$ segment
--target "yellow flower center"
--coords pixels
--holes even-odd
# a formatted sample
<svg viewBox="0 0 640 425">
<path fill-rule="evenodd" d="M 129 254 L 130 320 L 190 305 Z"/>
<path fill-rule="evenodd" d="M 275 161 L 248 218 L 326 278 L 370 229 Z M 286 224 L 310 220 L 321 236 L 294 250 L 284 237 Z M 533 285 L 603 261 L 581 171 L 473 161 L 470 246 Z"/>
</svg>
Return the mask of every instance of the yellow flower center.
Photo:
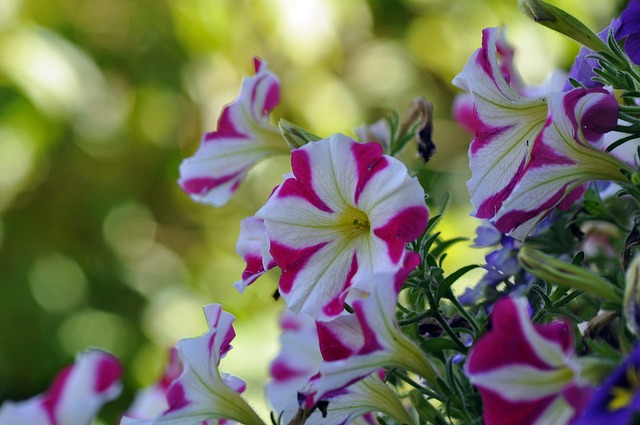
<svg viewBox="0 0 640 425">
<path fill-rule="evenodd" d="M 631 402 L 635 393 L 640 387 L 640 379 L 637 371 L 634 365 L 631 365 L 626 371 L 626 385 L 611 387 L 611 399 L 609 402 L 607 407 L 609 411 L 614 411 L 628 406 Z"/>
<path fill-rule="evenodd" d="M 351 238 L 368 233 L 371 225 L 367 215 L 360 210 L 352 207 L 347 207 L 340 216 L 336 224 L 342 233 Z"/>
</svg>

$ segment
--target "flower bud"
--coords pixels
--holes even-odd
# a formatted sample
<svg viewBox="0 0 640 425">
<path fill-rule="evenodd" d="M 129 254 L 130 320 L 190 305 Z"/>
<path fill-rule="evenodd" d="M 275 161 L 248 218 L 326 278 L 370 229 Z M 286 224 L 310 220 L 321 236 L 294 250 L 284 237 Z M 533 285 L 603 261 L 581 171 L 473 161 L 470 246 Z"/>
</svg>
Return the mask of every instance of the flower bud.
<svg viewBox="0 0 640 425">
<path fill-rule="evenodd" d="M 282 119 L 277 123 L 281 133 L 291 149 L 296 149 L 308 143 L 320 140 L 322 138 L 286 120 Z"/>
<path fill-rule="evenodd" d="M 563 285 L 587 292 L 618 304 L 622 302 L 622 297 L 617 288 L 609 282 L 594 273 L 577 266 L 547 255 L 539 251 L 526 247 L 522 247 L 518 255 L 518 259 L 527 272 L 537 277 L 558 285 Z"/>
<path fill-rule="evenodd" d="M 565 11 L 540 0 L 519 0 L 518 4 L 523 13 L 536 22 L 563 34 L 577 41 L 595 52 L 604 51 L 610 52 L 609 47 L 599 39 L 597 35 L 576 18 Z"/>
</svg>

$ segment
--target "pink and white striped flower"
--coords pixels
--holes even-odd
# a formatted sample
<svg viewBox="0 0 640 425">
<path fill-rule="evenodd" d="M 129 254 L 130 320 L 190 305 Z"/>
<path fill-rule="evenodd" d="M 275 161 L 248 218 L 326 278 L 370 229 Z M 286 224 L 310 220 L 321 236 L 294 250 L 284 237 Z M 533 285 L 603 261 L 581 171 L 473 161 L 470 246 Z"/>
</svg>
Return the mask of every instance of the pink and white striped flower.
<svg viewBox="0 0 640 425">
<path fill-rule="evenodd" d="M 396 273 L 381 273 L 367 277 L 374 282 L 373 293 L 367 298 L 353 301 L 354 314 L 340 316 L 329 322 L 316 322 L 321 353 L 325 361 L 320 366 L 319 375 L 314 378 L 306 392 L 306 403 L 309 408 L 329 395 L 344 388 L 381 368 L 396 367 L 408 370 L 419 375 L 436 388 L 438 372 L 423 352 L 413 341 L 403 334 L 396 320 L 396 305 L 401 287 L 410 270 L 420 262 L 418 254 L 411 253 L 406 257 L 404 268 Z"/>
<path fill-rule="evenodd" d="M 480 339 L 472 349 L 466 365 L 466 373 L 471 381 L 480 391 L 484 408 L 483 418 L 487 425 L 506 425 L 511 424 L 534 425 L 552 424 L 560 425 L 567 424 L 582 411 L 592 391 L 581 379 L 579 364 L 573 355 L 574 345 L 572 327 L 565 321 L 557 321 L 546 324 L 533 324 L 529 317 L 529 307 L 526 298 L 507 297 L 496 303 L 491 317 L 493 328 Z"/>
<path fill-rule="evenodd" d="M 467 183 L 474 208 L 473 215 L 491 220 L 500 231 L 520 240 L 524 239 L 541 219 L 555 207 L 566 208 L 582 195 L 584 181 L 596 179 L 622 179 L 621 164 L 600 149 L 603 134 L 613 129 L 616 125 L 618 108 L 614 96 L 601 89 L 576 89 L 566 93 L 553 92 L 543 96 L 528 95 L 516 76 L 516 72 L 511 65 L 505 66 L 501 58 L 505 44 L 498 29 L 489 27 L 483 31 L 483 46 L 474 53 L 453 83 L 473 95 L 474 119 L 472 124 L 475 136 L 469 148 L 469 161 L 473 176 Z M 553 170 L 557 173 L 543 179 L 542 175 Z"/>
<path fill-rule="evenodd" d="M 74 364 L 64 369 L 58 374 L 47 392 L 22 402 L 15 402 L 7 401 L 0 408 L 0 424 L 13 425 L 85 425 L 91 422 L 101 408 L 103 404 L 118 397 L 122 387 L 120 381 L 122 370 L 119 361 L 110 354 L 96 349 L 79 353 Z"/>
<path fill-rule="evenodd" d="M 472 126 L 475 136 L 469 148 L 469 160 L 472 176 L 467 184 L 471 195 L 471 202 L 475 208 L 472 214 L 480 218 L 492 218 L 510 193 L 513 186 L 527 162 L 535 139 L 544 126 L 547 115 L 547 101 L 541 97 L 526 97 L 521 94 L 522 88 L 519 77 L 511 62 L 513 52 L 512 48 L 505 49 L 506 44 L 503 34 L 496 27 L 483 30 L 482 48 L 474 52 L 461 73 L 454 78 L 453 84 L 471 94 L 473 98 L 475 120 L 471 123 L 466 120 L 466 124 Z"/>
<path fill-rule="evenodd" d="M 184 160 L 180 166 L 180 178 L 178 182 L 182 189 L 196 201 L 217 206 L 224 205 L 236 191 L 252 166 L 261 159 L 274 154 L 289 154 L 289 149 L 277 128 L 269 123 L 269 114 L 280 101 L 279 83 L 277 77 L 268 70 L 266 63 L 254 59 L 255 76 L 243 80 L 240 95 L 236 101 L 225 107 L 219 119 L 217 131 L 203 134 L 200 146 L 193 156 Z"/>
<path fill-rule="evenodd" d="M 497 228 L 517 239 L 523 240 L 547 214 L 555 207 L 565 210 L 584 194 L 589 180 L 604 180 L 625 181 L 624 175 L 619 171 L 629 167 L 614 156 L 599 149 L 602 143 L 602 135 L 616 126 L 618 105 L 616 99 L 604 89 L 594 88 L 592 89 L 575 89 L 563 95 L 553 95 L 548 97 L 549 115 L 544 128 L 535 141 L 529 159 L 511 193 L 493 219 Z"/>
<path fill-rule="evenodd" d="M 292 174 L 277 188 L 264 206 L 256 214 L 256 218 L 263 219 L 270 242 L 270 252 L 282 272 L 279 284 L 280 293 L 293 312 L 305 312 L 318 319 L 329 320 L 342 312 L 344 302 L 352 287 L 367 292 L 373 291 L 372 280 L 359 278 L 377 272 L 395 272 L 402 267 L 406 251 L 406 243 L 420 237 L 427 224 L 429 212 L 424 200 L 424 192 L 417 179 L 409 177 L 405 166 L 394 158 L 382 154 L 382 147 L 375 143 L 360 144 L 345 135 L 337 134 L 329 138 L 308 144 L 292 152 Z"/>
<path fill-rule="evenodd" d="M 211 304 L 203 307 L 209 328 L 208 332 L 200 337 L 182 340 L 176 345 L 183 365 L 183 372 L 170 385 L 167 392 L 168 409 L 154 419 L 139 419 L 124 417 L 120 425 L 153 425 L 157 424 L 188 425 L 212 425 L 232 420 L 247 425 L 264 425 L 262 421 L 239 394 L 245 390 L 245 383 L 238 377 L 219 372 L 218 367 L 221 359 L 232 348 L 230 344 L 235 335 L 232 325 L 234 318 L 230 313 L 224 312 L 220 304 Z"/>
<path fill-rule="evenodd" d="M 282 414 L 283 423 L 289 423 L 301 407 L 298 395 L 308 387 L 310 381 L 314 381 L 323 361 L 320 349 L 316 324 L 311 317 L 302 313 L 296 316 L 288 310 L 283 315 L 280 322 L 283 332 L 280 339 L 281 351 L 271 365 L 272 380 L 268 383 L 266 390 L 267 396 L 277 415 Z M 381 412 L 394 418 L 400 423 L 414 423 L 397 396 L 383 381 L 383 373 L 372 373 L 363 379 L 325 395 L 323 401 L 328 403 L 325 411 L 316 408 L 306 420 L 305 424 L 338 424 L 354 423 L 355 418 L 361 418 L 364 423 L 377 423 L 373 417 L 373 412 Z"/>
</svg>

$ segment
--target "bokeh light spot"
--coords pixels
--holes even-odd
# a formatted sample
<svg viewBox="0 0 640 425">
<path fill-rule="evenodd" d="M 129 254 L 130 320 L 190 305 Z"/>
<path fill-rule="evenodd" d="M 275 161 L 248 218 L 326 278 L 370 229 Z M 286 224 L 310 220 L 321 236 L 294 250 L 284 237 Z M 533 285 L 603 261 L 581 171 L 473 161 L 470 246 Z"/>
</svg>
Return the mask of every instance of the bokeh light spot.
<svg viewBox="0 0 640 425">
<path fill-rule="evenodd" d="M 31 291 L 37 303 L 44 309 L 50 312 L 61 312 L 69 310 L 80 305 L 85 301 L 88 289 L 87 281 L 84 273 L 80 266 L 72 259 L 57 253 L 37 259 L 29 271 L 29 283 Z"/>
</svg>

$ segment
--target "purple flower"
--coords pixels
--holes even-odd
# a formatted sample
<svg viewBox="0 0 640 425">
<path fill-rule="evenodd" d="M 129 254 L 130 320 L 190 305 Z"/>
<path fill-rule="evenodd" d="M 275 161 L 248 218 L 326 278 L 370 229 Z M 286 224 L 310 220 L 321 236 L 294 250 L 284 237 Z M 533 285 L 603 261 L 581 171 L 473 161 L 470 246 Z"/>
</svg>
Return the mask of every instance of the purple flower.
<svg viewBox="0 0 640 425">
<path fill-rule="evenodd" d="M 640 64 L 640 0 L 632 0 L 627 7 L 618 18 L 613 19 L 608 27 L 599 32 L 598 37 L 605 42 L 610 32 L 613 32 L 614 38 L 620 42 L 624 40 L 624 51 L 635 64 Z M 579 52 L 570 71 L 569 77 L 574 79 L 581 83 L 585 88 L 596 87 L 600 87 L 603 85 L 592 80 L 595 75 L 592 69 L 600 67 L 596 59 L 587 57 L 594 54 L 592 50 L 586 47 L 582 47 Z M 567 81 L 564 88 L 566 92 L 574 87 Z"/>
<path fill-rule="evenodd" d="M 637 419 L 637 415 L 640 415 L 640 345 L 638 345 L 625 361 L 614 371 L 596 391 L 590 400 L 583 415 L 578 418 L 574 425 L 592 425 L 631 424 L 633 419 Z"/>
</svg>

